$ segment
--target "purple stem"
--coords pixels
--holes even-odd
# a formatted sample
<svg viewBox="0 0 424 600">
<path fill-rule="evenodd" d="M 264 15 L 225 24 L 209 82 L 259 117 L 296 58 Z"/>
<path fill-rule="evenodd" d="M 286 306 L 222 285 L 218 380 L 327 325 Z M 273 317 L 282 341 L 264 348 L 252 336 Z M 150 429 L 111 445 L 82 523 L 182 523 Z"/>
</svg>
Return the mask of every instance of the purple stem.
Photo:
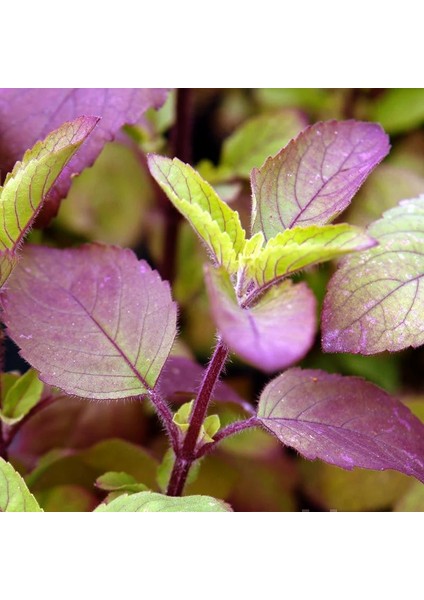
<svg viewBox="0 0 424 600">
<path fill-rule="evenodd" d="M 206 370 L 190 416 L 189 426 L 182 447 L 176 451 L 176 457 L 167 492 L 168 496 L 177 496 L 181 495 L 192 463 L 196 458 L 196 448 L 197 442 L 202 425 L 205 419 L 212 394 L 228 356 L 229 350 L 221 338 L 219 338 L 213 354 Z"/>
</svg>

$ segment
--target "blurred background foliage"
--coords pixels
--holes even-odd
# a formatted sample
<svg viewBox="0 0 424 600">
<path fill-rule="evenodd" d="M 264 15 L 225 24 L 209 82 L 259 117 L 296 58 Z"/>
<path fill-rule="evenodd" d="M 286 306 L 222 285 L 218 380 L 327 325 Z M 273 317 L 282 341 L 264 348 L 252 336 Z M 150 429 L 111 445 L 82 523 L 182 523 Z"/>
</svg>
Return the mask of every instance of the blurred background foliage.
<svg viewBox="0 0 424 600">
<path fill-rule="evenodd" d="M 249 180 L 250 170 L 278 151 L 308 124 L 321 120 L 353 118 L 380 122 L 391 137 L 392 152 L 368 179 L 340 220 L 365 226 L 399 201 L 424 193 L 424 89 L 199 89 L 190 91 L 190 161 L 241 216 L 244 226 L 248 229 L 251 203 Z M 173 353 L 204 364 L 214 342 L 215 330 L 203 281 L 203 264 L 208 258 L 191 229 L 178 218 L 147 172 L 145 154 L 152 151 L 172 155 L 177 93 L 173 91 L 160 111 L 151 111 L 139 126 L 125 127 L 118 141 L 107 144 L 95 164 L 74 180 L 69 196 L 62 204 L 58 216 L 47 230 L 32 232 L 32 241 L 65 247 L 87 241 L 100 241 L 130 247 L 172 281 L 174 298 L 179 302 L 179 338 Z M 94 482 L 105 472 L 127 472 L 137 481 L 159 491 L 167 472 L 163 464 L 159 481 L 157 471 L 168 445 L 148 403 L 89 403 L 80 399 L 62 398 L 23 425 L 11 449 L 11 459 L 20 469 L 44 510 L 91 510 L 107 493 Z M 203 459 L 186 492 L 212 495 L 229 501 L 235 510 L 254 511 L 344 510 L 424 510 L 424 486 L 411 478 L 395 472 L 347 471 L 318 462 L 307 462 L 260 430 L 250 430 L 222 444 L 216 453 Z M 370 356 L 321 353 L 319 332 L 314 347 L 300 366 L 364 377 L 403 399 L 420 418 L 424 420 L 424 348 Z M 268 377 L 234 357 L 226 369 L 225 382 L 242 398 L 253 404 Z M 303 274 L 321 304 L 334 263 L 311 269 Z M 241 408 L 219 401 L 212 408 L 225 424 L 244 414 Z M 9 366 L 15 366 L 14 352 L 9 352 Z"/>
</svg>

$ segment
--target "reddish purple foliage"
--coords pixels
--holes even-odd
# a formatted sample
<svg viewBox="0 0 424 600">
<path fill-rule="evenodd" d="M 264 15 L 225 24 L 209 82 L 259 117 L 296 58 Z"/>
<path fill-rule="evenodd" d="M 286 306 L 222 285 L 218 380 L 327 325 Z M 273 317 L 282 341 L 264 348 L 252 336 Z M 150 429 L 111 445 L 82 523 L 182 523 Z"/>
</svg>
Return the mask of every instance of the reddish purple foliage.
<svg viewBox="0 0 424 600">
<path fill-rule="evenodd" d="M 65 121 L 70 121 L 81 115 L 93 115 L 101 117 L 101 121 L 85 146 L 66 168 L 49 194 L 48 201 L 38 220 L 39 225 L 46 225 L 57 212 L 61 199 L 67 195 L 71 182 L 72 175 L 79 173 L 94 162 L 106 142 L 112 140 L 124 124 L 136 124 L 148 108 L 160 108 L 169 92 L 165 89 L 111 89 L 105 88 L 91 89 L 75 88 L 73 89 L 0 89 L 0 171 L 2 175 L 11 170 L 15 162 L 21 159 L 25 151 Z"/>
<path fill-rule="evenodd" d="M 258 416 L 263 425 L 280 439 L 283 443 L 296 449 L 305 457 L 312 460 L 317 458 L 346 469 L 357 467 L 379 470 L 392 469 L 414 476 L 424 483 L 424 425 L 401 403 L 376 386 L 359 378 L 329 374 L 319 370 L 308 370 L 292 369 L 279 376 L 267 385 L 261 396 L 258 409 Z"/>
<path fill-rule="evenodd" d="M 252 228 L 253 233 L 262 230 L 267 240 L 281 231 L 295 226 L 327 223 L 348 206 L 352 198 L 369 173 L 384 157 L 390 149 L 388 138 L 380 126 L 373 123 L 352 121 L 331 121 L 315 124 L 309 127 L 293 140 L 274 157 L 269 158 L 261 168 L 252 170 L 252 186 L 254 202 Z"/>
</svg>

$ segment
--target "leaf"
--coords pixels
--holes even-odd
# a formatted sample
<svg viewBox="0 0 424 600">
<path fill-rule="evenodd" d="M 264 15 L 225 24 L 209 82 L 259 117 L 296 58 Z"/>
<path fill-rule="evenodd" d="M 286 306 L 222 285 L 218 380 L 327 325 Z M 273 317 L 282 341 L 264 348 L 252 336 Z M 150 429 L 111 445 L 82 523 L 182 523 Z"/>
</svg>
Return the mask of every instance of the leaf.
<svg viewBox="0 0 424 600">
<path fill-rule="evenodd" d="M 295 448 L 301 455 L 310 460 L 318 458 L 326 462 L 349 470 L 355 467 L 379 470 L 394 469 L 424 481 L 424 425 L 400 402 L 377 387 L 359 378 L 336 375 L 317 370 L 291 369 L 276 378 L 266 386 L 259 401 L 258 416 L 264 427 L 273 433 L 283 444 Z"/>
<path fill-rule="evenodd" d="M 375 170 L 369 177 L 356 196 L 354 201 L 350 207 L 346 219 L 351 223 L 363 227 L 367 226 L 375 220 L 381 217 L 384 212 L 395 206 L 403 199 L 416 197 L 424 192 L 424 177 L 409 169 L 390 164 L 383 164 L 378 166 Z"/>
<path fill-rule="evenodd" d="M 241 225 L 238 213 L 234 211 L 220 199 L 214 190 L 193 168 L 177 159 L 172 159 L 150 154 L 148 158 L 148 165 L 151 173 L 176 208 L 183 214 L 206 245 L 217 265 L 223 266 L 229 271 L 234 273 L 237 269 L 237 256 L 244 246 L 245 240 L 245 232 Z"/>
<path fill-rule="evenodd" d="M 85 450 L 77 451 L 63 449 L 51 451 L 39 460 L 37 466 L 26 478 L 28 484 L 35 493 L 45 489 L 65 485 L 79 485 L 93 492 L 93 487 L 98 478 L 108 472 L 124 472 L 133 477 L 138 482 L 142 482 L 150 488 L 155 488 L 155 481 L 157 466 L 157 462 L 146 450 L 139 446 L 119 439 L 107 439 Z"/>
<path fill-rule="evenodd" d="M 148 492 L 142 492 L 128 496 L 121 496 L 115 500 L 106 505 L 102 504 L 96 508 L 94 512 L 231 512 L 229 505 L 212 497 L 203 496 L 170 497 L 158 493 Z"/>
<path fill-rule="evenodd" d="M 382 218 L 369 227 L 368 233 L 380 243 L 377 247 L 358 255 L 345 258 L 329 284 L 323 311 L 323 349 L 328 352 L 345 352 L 372 354 L 386 350 L 395 351 L 411 346 L 416 347 L 424 343 L 424 329 L 422 325 L 422 317 L 424 313 L 424 290 L 422 286 L 424 278 L 424 195 L 419 198 L 401 202 L 399 206 L 386 212 Z"/>
<path fill-rule="evenodd" d="M 37 499 L 44 512 L 92 512 L 98 503 L 98 497 L 86 489 L 80 486 L 63 484 L 65 485 L 56 486 L 40 491 L 36 495 Z"/>
<path fill-rule="evenodd" d="M 4 319 L 10 337 L 21 347 L 21 355 L 40 372 L 40 378 L 48 384 L 59 387 L 67 393 L 94 399 L 113 399 L 137 396 L 147 393 L 155 384 L 173 343 L 176 331 L 176 308 L 172 300 L 168 283 L 162 281 L 145 261 L 138 261 L 133 252 L 115 247 L 92 244 L 75 249 L 63 250 L 39 247 L 28 247 L 3 299 Z"/>
<path fill-rule="evenodd" d="M 400 501 L 396 504 L 395 509 L 396 512 L 424 512 L 424 485 L 416 481 L 414 484 L 408 491 Z"/>
<path fill-rule="evenodd" d="M 154 191 L 149 173 L 134 150 L 120 142 L 107 143 L 93 166 L 85 171 L 74 181 L 66 201 L 62 205 L 55 223 L 66 230 L 84 236 L 85 239 L 133 247 L 140 242 L 147 210 L 154 200 Z"/>
<path fill-rule="evenodd" d="M 424 89 L 420 88 L 411 88 L 395 89 L 387 89 L 383 95 L 374 100 L 371 112 L 372 119 L 379 122 L 389 133 L 396 134 L 411 130 L 424 123 Z"/>
<path fill-rule="evenodd" d="M 358 469 L 347 471 L 334 466 L 323 463 L 316 463 L 306 462 L 301 465 L 304 477 L 304 485 L 307 495 L 327 510 L 348 511 L 352 512 L 361 511 L 390 510 L 393 506 L 411 486 L 414 480 L 398 472 L 389 470 L 381 472 Z"/>
<path fill-rule="evenodd" d="M 30 150 L 26 152 L 21 162 L 17 162 L 12 172 L 8 174 L 3 186 L 0 190 L 0 217 L 2 224 L 0 231 L 0 287 L 6 282 L 17 262 L 17 251 L 40 209 L 47 194 L 66 165 L 93 129 L 98 121 L 96 117 L 80 117 L 75 120 L 64 124 L 58 129 L 49 134 L 44 141 L 39 142 Z"/>
<path fill-rule="evenodd" d="M 127 473 L 111 471 L 102 475 L 96 479 L 95 486 L 102 490 L 111 492 L 134 493 L 147 490 L 147 486 L 142 483 L 137 482 L 135 478 Z"/>
<path fill-rule="evenodd" d="M 250 308 L 242 308 L 238 303 L 228 275 L 222 270 L 208 268 L 206 272 L 206 283 L 210 298 L 212 313 L 223 338 L 230 348 L 246 361 L 268 373 L 286 367 L 301 359 L 308 351 L 313 344 L 316 326 L 316 302 L 314 296 L 304 283 L 293 285 L 291 281 L 285 281 L 271 288 L 261 296 L 257 304 Z"/>
<path fill-rule="evenodd" d="M 61 199 L 67 196 L 73 176 L 92 164 L 105 144 L 116 136 L 123 125 L 137 123 L 148 108 L 159 108 L 166 99 L 168 91 L 164 89 L 125 89 L 113 88 L 33 89 L 1 89 L 0 94 L 0 171 L 7 172 L 16 161 L 21 159 L 26 149 L 64 122 L 85 114 L 93 114 L 101 117 L 101 121 L 85 147 L 69 165 L 50 192 L 47 204 L 43 209 L 43 213 L 37 220 L 37 224 L 44 226 L 56 215 Z"/>
<path fill-rule="evenodd" d="M 258 104 L 266 109 L 272 109 L 284 107 L 297 107 L 308 111 L 321 110 L 328 107 L 331 101 L 332 90 L 315 88 L 258 88 L 252 90 L 255 99 Z"/>
<path fill-rule="evenodd" d="M 9 425 L 17 424 L 41 399 L 43 392 L 43 384 L 39 379 L 36 371 L 30 368 L 25 374 L 18 378 L 8 390 L 3 401 L 2 409 L 0 411 L 0 417 L 2 421 Z"/>
<path fill-rule="evenodd" d="M 184 399 L 187 397 L 194 397 L 199 389 L 202 380 L 204 375 L 205 369 L 192 360 L 184 357 L 176 356 L 170 356 L 167 360 L 164 366 L 157 383 L 157 388 L 162 396 L 168 399 Z M 218 402 L 228 402 L 243 405 L 244 401 L 231 387 L 224 382 L 218 381 L 212 392 L 212 400 Z"/>
<path fill-rule="evenodd" d="M 253 167 L 260 167 L 268 157 L 274 155 L 282 148 L 307 125 L 306 119 L 299 111 L 292 109 L 287 109 L 271 114 L 262 114 L 248 119 L 227 138 L 223 145 L 220 166 L 228 170 L 228 178 L 235 177 L 248 178 Z"/>
<path fill-rule="evenodd" d="M 54 397 L 54 402 L 35 414 L 23 424 L 16 433 L 12 443 L 9 447 L 10 456 L 29 471 L 33 469 L 39 458 L 54 448 L 78 449 L 87 448 L 105 439 L 112 438 L 121 438 L 131 442 L 140 442 L 145 438 L 147 425 L 145 413 L 145 403 L 137 402 L 90 402 L 84 399 L 66 396 L 61 393 L 50 393 L 48 387 L 43 396 L 49 393 Z"/>
<path fill-rule="evenodd" d="M 29 491 L 24 481 L 18 472 L 14 469 L 12 465 L 0 458 L 0 512 L 43 512 L 34 497 Z"/>
<path fill-rule="evenodd" d="M 218 432 L 221 426 L 219 417 L 217 414 L 213 414 L 206 417 L 201 425 L 198 438 L 198 444 L 204 444 L 213 442 L 214 435 Z M 173 417 L 173 421 L 184 435 L 189 430 L 190 417 L 194 401 L 194 400 L 182 405 Z"/>
<path fill-rule="evenodd" d="M 380 126 L 376 124 L 351 121 L 327 121 L 310 126 L 291 142 L 276 156 L 267 160 L 261 169 L 253 169 L 251 178 L 253 197 L 252 222 L 252 234 L 262 230 L 267 241 L 283 230 L 296 226 L 313 225 L 322 225 L 333 219 L 347 207 L 355 193 L 367 176 L 389 151 L 388 138 Z"/>
<path fill-rule="evenodd" d="M 346 224 L 337 225 L 298 227 L 280 233 L 270 239 L 264 248 L 255 253 L 245 261 L 246 269 L 244 277 L 249 283 L 245 287 L 249 287 L 251 279 L 258 288 L 275 283 L 280 279 L 312 265 L 334 259 L 351 252 L 364 250 L 375 245 L 375 241 L 357 228 Z"/>
</svg>

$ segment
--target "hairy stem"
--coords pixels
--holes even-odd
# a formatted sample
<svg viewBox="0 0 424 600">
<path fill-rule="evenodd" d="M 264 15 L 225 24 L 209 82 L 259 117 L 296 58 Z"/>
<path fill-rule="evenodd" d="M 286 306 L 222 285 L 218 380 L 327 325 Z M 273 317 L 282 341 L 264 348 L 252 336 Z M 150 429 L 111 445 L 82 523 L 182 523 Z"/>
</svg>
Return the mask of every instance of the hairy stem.
<svg viewBox="0 0 424 600">
<path fill-rule="evenodd" d="M 182 446 L 176 453 L 176 458 L 168 487 L 167 494 L 171 496 L 178 496 L 182 493 L 187 477 L 191 465 L 196 458 L 196 445 L 202 425 L 205 419 L 212 395 L 214 389 L 227 359 L 229 351 L 224 342 L 219 338 L 213 354 L 206 370 L 191 412 L 189 426 Z"/>
</svg>

